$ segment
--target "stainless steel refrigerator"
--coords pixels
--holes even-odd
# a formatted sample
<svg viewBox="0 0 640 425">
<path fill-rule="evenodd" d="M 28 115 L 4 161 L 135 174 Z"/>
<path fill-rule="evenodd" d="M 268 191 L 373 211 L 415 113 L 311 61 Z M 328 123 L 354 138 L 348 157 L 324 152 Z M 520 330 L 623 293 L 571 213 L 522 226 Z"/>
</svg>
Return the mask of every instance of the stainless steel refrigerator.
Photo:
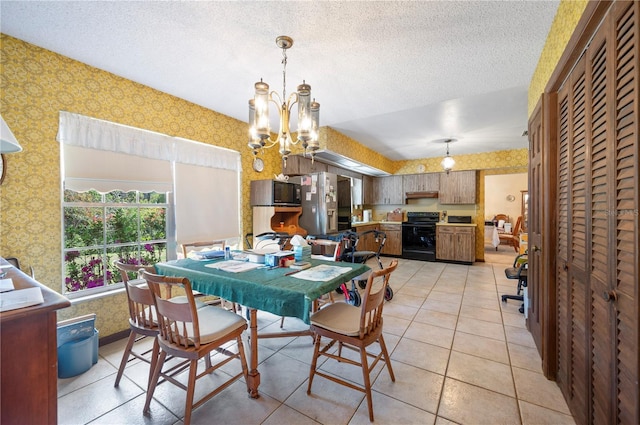
<svg viewBox="0 0 640 425">
<path fill-rule="evenodd" d="M 301 185 L 302 203 L 302 213 L 299 220 L 299 226 L 305 229 L 309 235 L 328 235 L 338 233 L 337 189 L 337 175 L 325 172 L 320 172 L 307 175 L 295 177 L 292 181 Z"/>
</svg>

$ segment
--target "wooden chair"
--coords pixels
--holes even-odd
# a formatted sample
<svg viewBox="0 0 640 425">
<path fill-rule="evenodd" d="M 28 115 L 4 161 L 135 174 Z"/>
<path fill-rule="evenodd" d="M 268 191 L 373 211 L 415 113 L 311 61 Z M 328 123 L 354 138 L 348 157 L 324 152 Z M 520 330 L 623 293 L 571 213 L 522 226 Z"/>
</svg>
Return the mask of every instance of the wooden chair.
<svg viewBox="0 0 640 425">
<path fill-rule="evenodd" d="M 314 335 L 314 352 L 310 372 L 307 394 L 310 394 L 314 376 L 317 375 L 366 394 L 370 421 L 374 421 L 371 388 L 370 371 L 374 369 L 379 360 L 384 360 L 392 381 L 395 379 L 383 335 L 383 320 L 382 315 L 386 289 L 388 285 L 390 274 L 397 268 L 398 260 L 394 259 L 389 266 L 381 270 L 374 270 L 370 274 L 364 291 L 361 308 L 344 303 L 335 303 L 327 306 L 312 315 L 310 329 Z M 359 386 L 340 378 L 324 373 L 317 369 L 318 356 L 325 356 L 331 359 L 361 367 L 364 380 L 364 386 Z M 360 352 L 360 363 L 342 356 L 342 347 Z M 365 348 L 377 341 L 380 345 L 380 352 L 377 356 L 367 352 Z M 330 342 L 321 349 L 321 341 L 322 337 L 330 338 Z M 329 352 L 337 341 L 339 345 L 337 355 Z M 373 362 L 369 366 L 368 357 L 374 357 Z"/>
<path fill-rule="evenodd" d="M 160 354 L 147 393 L 144 410 L 147 414 L 162 369 L 168 355 L 189 360 L 189 373 L 187 386 L 170 376 L 165 379 L 186 391 L 186 400 L 184 424 L 189 425 L 192 411 L 229 386 L 242 376 L 248 384 L 248 369 L 241 335 L 248 327 L 245 318 L 219 307 L 207 306 L 197 309 L 189 280 L 185 278 L 161 276 L 144 271 L 143 276 L 151 289 L 153 299 L 158 313 Z M 212 391 L 194 403 L 194 392 L 196 380 L 205 376 L 225 365 L 234 359 L 240 359 L 242 371 L 232 376 Z M 210 355 L 213 350 L 222 355 L 223 359 L 214 364 L 207 365 L 205 361 L 205 370 L 198 374 L 197 369 L 199 358 L 211 359 Z M 183 288 L 187 299 L 187 303 L 177 303 L 165 297 L 175 287 Z M 233 353 L 224 345 L 235 340 L 237 347 L 237 353 Z"/>
<path fill-rule="evenodd" d="M 519 216 L 514 227 L 511 232 L 499 232 L 498 235 L 501 243 L 504 242 L 509 245 L 514 247 L 514 251 L 518 252 L 519 244 L 519 237 L 520 229 L 523 217 Z"/>
<path fill-rule="evenodd" d="M 183 243 L 181 246 L 183 253 L 184 258 L 187 258 L 189 253 L 196 250 L 196 249 L 201 250 L 205 248 L 216 249 L 220 249 L 224 251 L 226 244 L 226 240 L 214 240 L 212 241 L 206 241 Z"/>
<path fill-rule="evenodd" d="M 156 338 L 158 334 L 157 317 L 153 303 L 152 295 L 147 285 L 140 280 L 136 286 L 128 277 L 132 274 L 137 277 L 141 268 L 150 271 L 154 271 L 153 266 L 144 266 L 124 263 L 116 260 L 115 265 L 120 272 L 121 276 L 126 292 L 128 301 L 130 333 L 115 380 L 114 386 L 118 387 L 125 368 L 131 357 L 136 358 L 149 364 L 153 364 L 158 357 L 159 347 Z M 148 337 L 154 338 L 154 343 L 152 348 L 143 352 L 137 352 L 133 350 L 134 344 Z M 152 370 L 150 366 L 148 384 L 151 380 Z"/>
</svg>

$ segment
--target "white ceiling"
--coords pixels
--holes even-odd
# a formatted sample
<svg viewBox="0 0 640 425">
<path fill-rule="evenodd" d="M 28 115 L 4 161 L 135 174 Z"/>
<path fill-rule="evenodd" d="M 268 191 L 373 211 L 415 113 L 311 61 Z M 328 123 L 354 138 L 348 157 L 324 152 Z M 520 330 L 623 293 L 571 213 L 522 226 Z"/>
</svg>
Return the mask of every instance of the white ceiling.
<svg viewBox="0 0 640 425">
<path fill-rule="evenodd" d="M 287 94 L 304 80 L 312 86 L 312 95 L 321 104 L 320 125 L 332 127 L 393 160 L 444 156 L 445 145 L 433 141 L 451 137 L 459 140 L 450 146 L 452 155 L 527 147 L 527 138 L 521 135 L 527 126 L 527 90 L 559 1 L 313 1 L 186 1 L 0 1 L 1 29 L 4 33 L 247 122 L 247 100 L 253 96 L 253 84 L 262 77 L 275 91 L 282 92 L 282 55 L 274 40 L 279 35 L 292 36 L 295 45 L 288 51 Z"/>
</svg>

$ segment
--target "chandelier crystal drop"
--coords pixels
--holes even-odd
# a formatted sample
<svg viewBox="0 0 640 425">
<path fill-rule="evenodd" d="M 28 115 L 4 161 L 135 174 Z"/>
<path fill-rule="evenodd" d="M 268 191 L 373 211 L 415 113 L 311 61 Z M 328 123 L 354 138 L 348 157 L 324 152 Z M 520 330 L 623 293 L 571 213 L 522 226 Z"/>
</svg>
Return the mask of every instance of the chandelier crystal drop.
<svg viewBox="0 0 640 425">
<path fill-rule="evenodd" d="M 260 149 L 269 148 L 278 145 L 285 167 L 287 158 L 291 151 L 291 146 L 300 142 L 305 155 L 309 152 L 313 161 L 315 153 L 319 148 L 318 135 L 320 103 L 311 100 L 311 87 L 305 81 L 297 87 L 297 91 L 286 97 L 286 79 L 287 51 L 293 44 L 293 39 L 287 36 L 278 36 L 275 44 L 282 49 L 283 79 L 283 86 L 282 97 L 275 91 L 269 92 L 269 85 L 261 80 L 255 84 L 255 97 L 249 100 L 249 148 L 253 150 L 253 154 L 257 155 Z M 271 132 L 269 116 L 269 102 L 273 102 L 278 107 L 279 117 L 279 129 L 275 140 L 271 139 Z M 297 132 L 297 138 L 293 142 L 289 126 L 292 107 L 298 103 Z"/>
<path fill-rule="evenodd" d="M 443 141 L 446 143 L 446 155 L 443 159 L 441 163 L 442 166 L 444 170 L 448 174 L 453 168 L 455 164 L 455 160 L 450 156 L 449 151 L 449 143 L 453 142 L 455 140 L 453 139 L 447 139 Z"/>
</svg>

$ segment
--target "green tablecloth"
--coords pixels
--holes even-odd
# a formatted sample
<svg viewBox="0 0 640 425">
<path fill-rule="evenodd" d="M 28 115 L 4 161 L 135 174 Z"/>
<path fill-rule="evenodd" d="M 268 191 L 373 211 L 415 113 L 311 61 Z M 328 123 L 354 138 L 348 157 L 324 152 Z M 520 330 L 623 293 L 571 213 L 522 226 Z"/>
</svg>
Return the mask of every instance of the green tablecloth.
<svg viewBox="0 0 640 425">
<path fill-rule="evenodd" d="M 313 266 L 324 264 L 342 267 L 348 267 L 350 271 L 326 282 L 305 280 L 285 275 L 293 270 L 287 268 L 265 269 L 255 269 L 238 273 L 232 273 L 218 270 L 205 266 L 220 260 L 200 261 L 189 259 L 183 259 L 155 264 L 158 273 L 163 275 L 185 277 L 189 279 L 194 290 L 207 294 L 218 296 L 245 306 L 282 316 L 297 317 L 308 323 L 313 300 L 337 288 L 341 283 L 346 282 L 368 271 L 369 267 L 363 264 L 310 260 Z"/>
</svg>

